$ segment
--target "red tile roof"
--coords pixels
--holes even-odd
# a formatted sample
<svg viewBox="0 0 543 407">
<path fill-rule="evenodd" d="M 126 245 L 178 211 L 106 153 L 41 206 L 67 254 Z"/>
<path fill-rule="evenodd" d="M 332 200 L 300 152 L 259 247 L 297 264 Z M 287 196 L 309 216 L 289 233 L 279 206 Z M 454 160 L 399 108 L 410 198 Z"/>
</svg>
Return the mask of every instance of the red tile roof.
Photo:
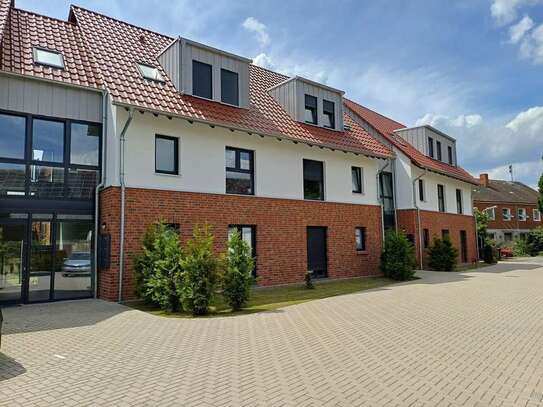
<svg viewBox="0 0 543 407">
<path fill-rule="evenodd" d="M 18 9 L 12 8 L 2 48 L 2 56 L 0 69 L 7 72 L 69 83 L 73 85 L 96 88 L 101 88 L 101 84 L 96 73 L 96 69 L 83 44 L 79 28 L 72 23 L 51 18 Z M 36 46 L 60 52 L 63 56 L 65 68 L 60 69 L 34 64 L 33 50 Z"/>
<path fill-rule="evenodd" d="M 180 94 L 168 78 L 165 83 L 150 82 L 141 77 L 136 67 L 137 62 L 149 63 L 160 68 L 163 76 L 168 77 L 159 65 L 157 57 L 174 39 L 76 6 L 71 6 L 70 20 L 79 26 L 85 45 L 99 62 L 98 68 L 105 86 L 110 93 L 114 103 L 139 107 L 153 111 L 184 117 L 257 133 L 281 136 L 296 141 L 379 157 L 392 157 L 391 150 L 368 134 L 361 126 L 345 114 L 345 123 L 351 125 L 351 131 L 335 131 L 305 124 L 293 120 L 268 92 L 268 88 L 285 80 L 286 76 L 250 64 L 250 107 L 246 109 L 228 106 L 215 102 Z"/>
<path fill-rule="evenodd" d="M 10 8 L 11 8 L 13 4 L 13 0 L 0 0 L 0 45 L 2 42 L 4 32 L 7 27 L 7 23 L 9 18 Z"/>
<path fill-rule="evenodd" d="M 473 184 L 477 185 L 478 181 L 472 177 L 469 173 L 459 166 L 452 166 L 446 163 L 430 158 L 421 152 L 395 133 L 394 130 L 406 128 L 406 126 L 382 115 L 348 99 L 345 99 L 345 105 L 352 111 L 378 131 L 382 136 L 403 153 L 417 166 Z"/>
</svg>

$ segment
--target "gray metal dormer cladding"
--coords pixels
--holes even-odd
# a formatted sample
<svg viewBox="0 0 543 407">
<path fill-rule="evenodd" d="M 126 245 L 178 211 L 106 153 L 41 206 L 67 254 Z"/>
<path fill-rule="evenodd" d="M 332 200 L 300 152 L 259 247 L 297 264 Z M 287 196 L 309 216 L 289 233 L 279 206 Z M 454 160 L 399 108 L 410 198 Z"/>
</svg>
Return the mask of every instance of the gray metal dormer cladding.
<svg viewBox="0 0 543 407">
<path fill-rule="evenodd" d="M 344 92 L 299 76 L 295 76 L 269 89 L 270 93 L 275 99 L 292 118 L 297 121 L 335 130 L 343 131 L 343 98 Z M 311 115 L 309 112 L 309 121 L 306 111 L 306 107 L 310 110 L 314 105 L 316 109 L 315 121 L 311 120 Z"/>
<path fill-rule="evenodd" d="M 453 166 L 457 166 L 456 145 L 456 139 L 440 131 L 429 125 L 425 125 L 409 128 L 403 128 L 395 130 L 394 132 L 424 154 L 429 157 Z"/>
<path fill-rule="evenodd" d="M 183 94 L 201 97 L 215 101 L 245 108 L 249 107 L 249 66 L 252 60 L 187 39 L 179 37 L 170 44 L 157 58 L 178 91 Z M 211 77 L 210 84 L 204 83 Z M 203 93 L 200 86 L 203 81 Z M 235 83 L 237 78 L 237 94 Z M 229 95 L 225 95 L 228 90 Z"/>
</svg>

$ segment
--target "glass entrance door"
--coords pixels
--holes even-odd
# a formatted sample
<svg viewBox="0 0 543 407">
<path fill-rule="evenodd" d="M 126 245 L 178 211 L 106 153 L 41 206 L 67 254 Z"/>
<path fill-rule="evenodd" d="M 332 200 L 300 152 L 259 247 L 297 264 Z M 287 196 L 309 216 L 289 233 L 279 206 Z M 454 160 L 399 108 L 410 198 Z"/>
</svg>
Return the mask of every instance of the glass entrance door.
<svg viewBox="0 0 543 407">
<path fill-rule="evenodd" d="M 51 299 L 51 290 L 52 274 L 54 265 L 53 252 L 53 223 L 49 220 L 37 220 L 40 218 L 33 215 L 31 225 L 30 265 L 28 284 L 28 302 L 47 301 Z"/>
<path fill-rule="evenodd" d="M 27 230 L 26 223 L 6 223 L 0 222 L 0 303 L 20 302 L 22 299 L 22 294 L 25 268 L 26 236 Z"/>
</svg>

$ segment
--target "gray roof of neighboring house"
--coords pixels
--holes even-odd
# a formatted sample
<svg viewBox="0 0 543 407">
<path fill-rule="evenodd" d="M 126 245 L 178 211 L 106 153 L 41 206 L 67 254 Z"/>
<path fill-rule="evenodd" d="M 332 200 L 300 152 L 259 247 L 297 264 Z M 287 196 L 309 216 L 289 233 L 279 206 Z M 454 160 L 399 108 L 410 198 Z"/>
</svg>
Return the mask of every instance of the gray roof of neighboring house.
<svg viewBox="0 0 543 407">
<path fill-rule="evenodd" d="M 489 180 L 488 187 L 478 186 L 473 189 L 473 199 L 476 201 L 523 203 L 529 203 L 533 204 L 537 203 L 538 197 L 538 192 L 523 183 L 515 181 Z"/>
</svg>

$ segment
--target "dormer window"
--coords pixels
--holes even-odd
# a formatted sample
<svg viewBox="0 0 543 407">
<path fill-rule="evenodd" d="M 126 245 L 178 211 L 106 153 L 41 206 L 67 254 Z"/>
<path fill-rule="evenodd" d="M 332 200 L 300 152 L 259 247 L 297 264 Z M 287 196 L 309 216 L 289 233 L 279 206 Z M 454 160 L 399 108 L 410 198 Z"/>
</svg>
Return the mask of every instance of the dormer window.
<svg viewBox="0 0 543 407">
<path fill-rule="evenodd" d="M 212 84 L 212 65 L 193 60 L 192 63 L 192 95 L 202 97 L 208 99 L 213 99 Z"/>
<path fill-rule="evenodd" d="M 448 151 L 448 161 L 450 165 L 453 165 L 453 151 L 451 146 L 449 146 L 447 147 Z"/>
<path fill-rule="evenodd" d="M 305 112 L 304 119 L 306 123 L 313 124 L 317 125 L 317 98 L 313 96 L 305 94 Z"/>
<path fill-rule="evenodd" d="M 34 63 L 60 69 L 64 69 L 65 66 L 64 63 L 63 55 L 58 52 L 35 47 L 33 50 Z"/>
<path fill-rule="evenodd" d="M 432 158 L 434 158 L 434 140 L 432 137 L 428 137 L 428 155 Z"/>
<path fill-rule="evenodd" d="M 324 119 L 323 126 L 325 127 L 334 129 L 335 127 L 335 114 L 334 103 L 330 101 L 327 100 L 323 100 L 323 115 Z"/>
<path fill-rule="evenodd" d="M 238 73 L 230 71 L 225 69 L 221 69 L 221 102 L 229 104 L 239 106 L 239 86 Z"/>
<path fill-rule="evenodd" d="M 437 159 L 437 160 L 442 161 L 442 152 L 441 143 L 440 141 L 436 141 Z"/>
<path fill-rule="evenodd" d="M 137 67 L 139 72 L 143 78 L 159 82 L 164 82 L 164 79 L 159 70 L 155 67 L 150 65 L 139 63 L 138 62 Z"/>
</svg>

